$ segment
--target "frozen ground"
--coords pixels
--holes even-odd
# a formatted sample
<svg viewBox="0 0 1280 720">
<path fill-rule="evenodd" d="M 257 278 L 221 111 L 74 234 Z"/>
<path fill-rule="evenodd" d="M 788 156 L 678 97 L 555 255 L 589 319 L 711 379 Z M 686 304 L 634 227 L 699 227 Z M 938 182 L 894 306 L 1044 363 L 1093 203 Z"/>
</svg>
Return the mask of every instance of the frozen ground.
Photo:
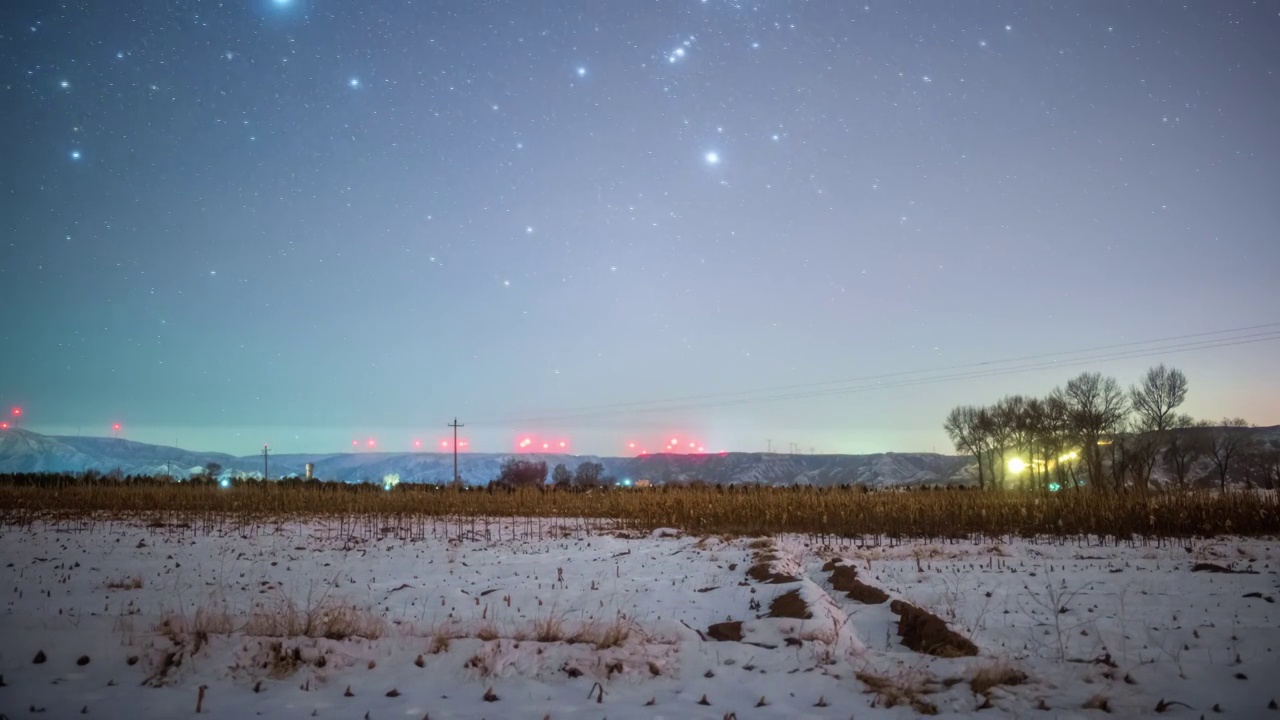
<svg viewBox="0 0 1280 720">
<path fill-rule="evenodd" d="M 450 718 L 907 718 L 934 710 L 945 715 L 1066 718 L 1116 716 L 1280 718 L 1271 701 L 1280 701 L 1280 592 L 1276 541 L 1225 539 L 1148 546 L 1026 543 L 905 544 L 892 547 L 827 546 L 797 535 L 765 540 L 686 537 L 674 532 L 636 538 L 614 533 L 505 521 L 476 530 L 442 525 L 411 537 L 394 529 L 352 538 L 345 528 L 315 522 L 212 532 L 117 523 L 73 528 L 0 526 L 4 604 L 0 620 L 0 712 L 7 716 L 164 718 L 192 716 L 203 689 L 202 713 L 213 718 Z M 904 647 L 890 603 L 866 604 L 837 590 L 856 580 L 931 612 L 978 646 L 976 657 L 937 657 Z M 1192 571 L 1203 561 L 1242 573 Z M 770 609 L 811 618 L 769 618 Z"/>
</svg>

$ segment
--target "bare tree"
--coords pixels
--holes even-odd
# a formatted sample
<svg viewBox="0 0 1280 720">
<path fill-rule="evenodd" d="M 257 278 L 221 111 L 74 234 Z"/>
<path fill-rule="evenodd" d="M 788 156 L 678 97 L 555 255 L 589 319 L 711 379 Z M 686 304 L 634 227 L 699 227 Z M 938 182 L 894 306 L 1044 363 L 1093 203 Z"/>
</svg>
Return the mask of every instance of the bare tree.
<svg viewBox="0 0 1280 720">
<path fill-rule="evenodd" d="M 979 410 L 972 406 L 956 406 L 948 415 L 944 424 L 944 428 L 951 440 L 957 451 L 973 455 L 978 463 L 978 480 L 980 489 L 985 489 L 985 479 L 983 461 L 984 444 L 978 424 Z"/>
<path fill-rule="evenodd" d="M 1118 382 L 1113 378 L 1086 372 L 1069 381 L 1063 389 L 1056 391 L 1065 405 L 1069 428 L 1082 446 L 1082 452 L 1092 485 L 1105 488 L 1104 462 L 1101 444 L 1112 441 L 1113 437 L 1122 427 L 1128 413 L 1128 402 Z"/>
<path fill-rule="evenodd" d="M 1162 364 L 1148 370 L 1140 386 L 1130 386 L 1129 399 L 1137 418 L 1137 425 L 1143 431 L 1163 432 L 1171 428 L 1177 416 L 1175 411 L 1185 400 L 1187 392 L 1187 378 L 1180 370 L 1167 368 Z"/>
<path fill-rule="evenodd" d="M 1178 419 L 1176 410 L 1185 400 L 1188 385 L 1186 377 L 1180 370 L 1168 368 L 1162 364 L 1148 370 L 1140 384 L 1129 388 L 1129 401 L 1136 415 L 1131 425 L 1125 449 L 1127 464 L 1135 485 L 1144 491 L 1148 489 L 1151 477 L 1162 449 L 1169 443 L 1169 431 Z"/>
<path fill-rule="evenodd" d="M 1208 425 L 1205 421 L 1198 421 L 1187 415 L 1180 415 L 1173 418 L 1169 441 L 1164 450 L 1165 458 L 1173 470 L 1175 483 L 1184 489 L 1190 479 L 1189 474 L 1196 461 L 1205 455 L 1206 444 L 1198 437 Z"/>
<path fill-rule="evenodd" d="M 1005 489 L 1005 476 L 1007 468 L 1005 464 L 1005 454 L 1014 439 L 1015 428 L 1018 423 L 1018 412 L 1012 406 L 1011 398 L 1007 397 L 983 411 L 984 425 L 987 429 L 988 453 L 991 458 L 991 470 L 992 484 L 1001 489 Z"/>
<path fill-rule="evenodd" d="M 1225 492 L 1225 487 L 1232 463 L 1250 439 L 1249 423 L 1241 418 L 1228 419 L 1224 418 L 1219 426 L 1212 429 L 1209 442 L 1208 455 L 1219 475 L 1220 481 L 1220 489 Z"/>
</svg>

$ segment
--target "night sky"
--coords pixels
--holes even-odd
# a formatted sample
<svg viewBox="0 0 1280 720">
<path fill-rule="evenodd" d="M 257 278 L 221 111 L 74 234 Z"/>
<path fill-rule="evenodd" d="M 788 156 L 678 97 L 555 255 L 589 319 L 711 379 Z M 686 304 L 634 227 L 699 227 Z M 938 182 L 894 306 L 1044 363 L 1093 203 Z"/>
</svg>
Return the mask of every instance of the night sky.
<svg viewBox="0 0 1280 720">
<path fill-rule="evenodd" d="M 438 444 L 456 414 L 473 450 L 508 451 L 521 436 L 565 440 L 574 451 L 624 455 L 631 441 L 654 452 L 673 433 L 713 449 L 848 452 L 951 450 L 940 424 L 953 404 L 992 402 L 1008 392 L 1043 394 L 1084 369 L 1102 370 L 1128 385 L 1157 361 L 1183 368 L 1190 380 L 1189 413 L 1280 424 L 1280 343 L 1273 340 L 1072 365 L 1070 351 L 1280 322 L 1280 2 L 732 2 L 728 0 L 444 2 L 281 0 L 56 3 L 6 0 L 0 17 L 0 403 L 24 408 L 23 425 L 35 431 L 108 436 L 115 421 L 128 438 L 250 455 L 266 441 L 279 451 L 339 452 L 372 438 L 384 451 Z M 910 386 L 814 384 L 1035 355 L 1061 360 L 1062 366 Z M 766 403 L 745 392 L 797 386 Z"/>
</svg>

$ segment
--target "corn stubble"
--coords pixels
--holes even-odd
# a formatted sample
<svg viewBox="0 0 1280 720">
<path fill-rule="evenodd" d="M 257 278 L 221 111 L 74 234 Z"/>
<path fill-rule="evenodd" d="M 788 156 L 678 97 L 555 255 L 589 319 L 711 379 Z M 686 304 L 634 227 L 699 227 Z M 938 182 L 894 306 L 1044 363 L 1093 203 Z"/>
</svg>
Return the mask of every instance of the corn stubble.
<svg viewBox="0 0 1280 720">
<path fill-rule="evenodd" d="M 322 518 L 350 530 L 456 525 L 460 533 L 496 518 L 517 518 L 529 528 L 545 526 L 548 519 L 580 519 L 590 529 L 649 531 L 659 528 L 678 528 L 688 533 L 751 536 L 792 533 L 859 538 L 876 542 L 901 538 L 1038 537 L 1182 538 L 1222 535 L 1266 535 L 1280 532 L 1280 501 L 1275 493 L 1185 491 L 1161 493 L 1072 492 L 1055 494 L 967 491 L 860 492 L 852 489 L 772 488 L 662 488 L 581 493 L 529 490 L 493 492 L 402 485 L 391 491 L 360 485 L 248 483 L 229 489 L 185 484 L 143 485 L 77 483 L 53 487 L 0 485 L 0 518 L 11 524 L 140 520 L 159 526 L 186 525 L 204 527 Z"/>
</svg>

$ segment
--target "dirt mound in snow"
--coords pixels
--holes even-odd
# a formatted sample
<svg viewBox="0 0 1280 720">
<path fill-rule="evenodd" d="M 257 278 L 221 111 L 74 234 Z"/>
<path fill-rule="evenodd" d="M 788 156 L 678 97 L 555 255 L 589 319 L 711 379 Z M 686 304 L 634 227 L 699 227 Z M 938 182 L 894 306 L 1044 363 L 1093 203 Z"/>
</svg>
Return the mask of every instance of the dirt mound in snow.
<svg viewBox="0 0 1280 720">
<path fill-rule="evenodd" d="M 890 606 L 891 611 L 899 615 L 898 632 L 905 646 L 916 651 L 940 657 L 957 657 L 978 655 L 978 648 L 970 640 L 949 629 L 941 618 L 920 608 L 900 600 L 894 600 Z"/>
<path fill-rule="evenodd" d="M 707 628 L 706 636 L 718 641 L 730 641 L 737 642 L 743 640 L 742 625 L 742 621 L 732 621 L 713 624 Z"/>
<path fill-rule="evenodd" d="M 846 592 L 847 597 L 865 604 L 880 604 L 885 602 L 890 598 L 883 590 L 865 583 L 860 580 L 854 567 L 843 565 L 832 565 L 831 574 L 829 579 L 833 588 L 838 591 Z"/>
<path fill-rule="evenodd" d="M 770 602 L 768 617 L 775 618 L 810 619 L 813 617 L 806 604 L 800 595 L 798 590 L 792 590 L 776 597 Z"/>
<path fill-rule="evenodd" d="M 773 571 L 769 563 L 759 563 L 749 568 L 746 574 L 750 578 L 764 584 L 782 584 L 796 582 L 800 581 L 798 577 L 782 573 L 778 573 Z"/>
</svg>

